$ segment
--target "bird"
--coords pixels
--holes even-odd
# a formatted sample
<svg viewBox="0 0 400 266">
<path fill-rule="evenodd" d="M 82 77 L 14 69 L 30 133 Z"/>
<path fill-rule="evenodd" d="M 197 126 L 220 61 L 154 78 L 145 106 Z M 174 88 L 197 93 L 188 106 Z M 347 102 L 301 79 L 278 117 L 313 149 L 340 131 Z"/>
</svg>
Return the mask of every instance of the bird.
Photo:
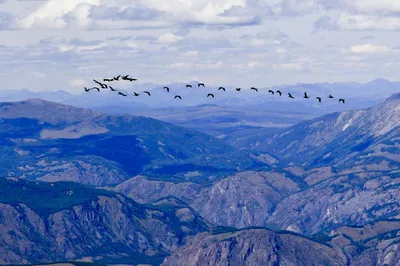
<svg viewBox="0 0 400 266">
<path fill-rule="evenodd" d="M 200 83 L 199 82 L 198 87 L 203 86 L 204 87 L 205 86 L 204 83 Z"/>
<path fill-rule="evenodd" d="M 126 76 L 122 76 L 123 81 L 124 80 L 128 79 L 128 76 L 130 75 L 124 75 Z"/>
<path fill-rule="evenodd" d="M 113 79 L 103 79 L 104 82 L 109 82 L 113 81 Z"/>
<path fill-rule="evenodd" d="M 290 94 L 292 93 L 288 93 L 289 97 L 290 98 L 294 99 L 294 97 Z"/>
<path fill-rule="evenodd" d="M 221 90 L 226 91 L 224 87 L 219 87 L 218 91 Z"/>
<path fill-rule="evenodd" d="M 118 81 L 121 76 L 121 75 L 116 76 L 118 77 L 114 77 L 114 80 L 117 81 Z"/>
<path fill-rule="evenodd" d="M 242 89 L 240 88 L 236 88 L 236 91 L 240 91 Z"/>
<path fill-rule="evenodd" d="M 275 91 L 279 94 L 280 97 L 282 94 L 283 93 L 279 90 Z"/>
<path fill-rule="evenodd" d="M 182 100 L 182 97 L 178 95 L 177 94 L 174 98 L 174 99 L 178 98 Z"/>
<path fill-rule="evenodd" d="M 345 103 L 345 100 L 343 99 L 339 99 L 339 102 Z"/>
<path fill-rule="evenodd" d="M 112 91 L 116 91 L 113 87 L 109 86 L 110 90 Z"/>
<path fill-rule="evenodd" d="M 99 93 L 100 91 L 101 90 L 97 87 L 92 87 L 94 88 L 90 88 L 94 90 L 94 89 L 98 91 Z"/>
<path fill-rule="evenodd" d="M 251 90 L 256 90 L 254 91 L 258 92 L 258 89 L 253 87 L 251 87 Z"/>
<path fill-rule="evenodd" d="M 305 91 L 304 93 L 304 97 L 302 98 L 309 98 L 309 97 Z"/>
<path fill-rule="evenodd" d="M 335 98 L 331 95 L 329 95 L 328 98 Z"/>
<path fill-rule="evenodd" d="M 88 90 L 85 86 L 84 89 L 87 93 L 88 92 L 91 90 L 89 88 Z"/>
<path fill-rule="evenodd" d="M 123 96 L 127 96 L 128 95 L 121 92 L 118 92 L 118 94 Z"/>
<path fill-rule="evenodd" d="M 146 91 L 142 92 L 145 93 L 149 95 L 150 96 L 151 96 L 150 92 Z"/>
<path fill-rule="evenodd" d="M 316 97 L 316 100 L 317 98 L 320 103 L 321 103 L 321 99 L 322 101 L 321 97 Z"/>
<path fill-rule="evenodd" d="M 96 81 L 98 80 L 93 79 L 94 82 L 100 85 L 102 89 L 109 87 L 105 84 L 101 84 L 103 83 Z"/>
<path fill-rule="evenodd" d="M 169 87 L 165 87 L 162 89 L 166 89 L 168 93 L 170 91 Z"/>
<path fill-rule="evenodd" d="M 135 78 L 127 78 L 124 80 L 127 80 L 132 82 L 133 81 L 137 81 L 137 79 Z"/>
<path fill-rule="evenodd" d="M 134 96 L 139 96 L 141 94 L 139 94 L 135 92 L 134 91 Z"/>
<path fill-rule="evenodd" d="M 188 87 L 192 88 L 192 85 L 189 84 L 185 86 L 188 88 L 190 88 Z"/>
<path fill-rule="evenodd" d="M 214 99 L 214 94 L 210 93 L 207 95 L 207 97 L 212 96 Z"/>
<path fill-rule="evenodd" d="M 274 91 L 270 90 L 268 92 L 272 93 L 272 95 L 274 95 Z"/>
</svg>

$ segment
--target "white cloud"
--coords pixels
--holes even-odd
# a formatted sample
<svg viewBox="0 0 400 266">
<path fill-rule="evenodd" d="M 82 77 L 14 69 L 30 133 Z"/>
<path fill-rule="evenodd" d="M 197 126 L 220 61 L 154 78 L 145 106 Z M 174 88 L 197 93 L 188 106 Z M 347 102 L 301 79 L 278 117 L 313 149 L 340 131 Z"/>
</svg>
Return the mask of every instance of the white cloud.
<svg viewBox="0 0 400 266">
<path fill-rule="evenodd" d="M 70 85 L 74 87 L 80 87 L 84 86 L 88 84 L 88 82 L 81 78 L 73 78 L 75 79 L 71 80 Z"/>
<path fill-rule="evenodd" d="M 62 28 L 68 25 L 65 16 L 69 13 L 76 19 L 78 26 L 84 26 L 88 24 L 88 10 L 92 4 L 96 6 L 100 4 L 100 0 L 50 0 L 46 2 L 35 11 L 29 15 L 17 21 L 17 27 L 24 28 L 38 27 L 43 28 Z"/>
<path fill-rule="evenodd" d="M 384 46 L 368 44 L 363 44 L 361 45 L 352 46 L 351 48 L 351 51 L 357 53 L 374 53 L 387 52 L 391 51 L 391 48 Z"/>
<path fill-rule="evenodd" d="M 158 42 L 165 44 L 173 43 L 178 41 L 184 39 L 184 37 L 180 36 L 170 33 L 166 33 L 161 35 L 160 35 L 158 39 Z"/>
<path fill-rule="evenodd" d="M 70 27 L 95 29 L 138 28 L 146 28 L 167 27 L 171 25 L 184 24 L 188 26 L 196 26 L 196 24 L 232 26 L 248 25 L 246 24 L 258 23 L 258 19 L 256 15 L 249 15 L 244 12 L 230 15 L 225 13 L 233 8 L 247 8 L 246 0 L 221 0 L 217 1 L 203 0 L 190 0 L 186 1 L 178 0 L 138 0 L 132 3 L 127 1 L 121 0 L 105 1 L 107 0 L 49 0 L 26 16 L 22 16 L 17 22 L 17 27 L 25 29 L 34 27 L 58 29 Z"/>
</svg>

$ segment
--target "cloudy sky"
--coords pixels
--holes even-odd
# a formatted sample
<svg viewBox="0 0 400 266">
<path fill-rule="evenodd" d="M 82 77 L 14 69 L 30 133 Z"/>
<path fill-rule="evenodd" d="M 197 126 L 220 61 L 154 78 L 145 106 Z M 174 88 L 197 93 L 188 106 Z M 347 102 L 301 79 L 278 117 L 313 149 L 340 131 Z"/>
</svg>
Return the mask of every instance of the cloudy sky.
<svg viewBox="0 0 400 266">
<path fill-rule="evenodd" d="M 197 80 L 210 84 L 229 86 L 266 86 L 304 82 L 322 82 L 351 81 L 366 82 L 378 77 L 397 81 L 400 55 L 400 1 L 395 0 L 148 0 L 0 0 L 0 89 L 64 90 L 74 93 L 82 91 L 82 86 L 89 85 L 92 79 L 127 73 L 145 83 L 150 82 L 159 84 Z"/>
</svg>

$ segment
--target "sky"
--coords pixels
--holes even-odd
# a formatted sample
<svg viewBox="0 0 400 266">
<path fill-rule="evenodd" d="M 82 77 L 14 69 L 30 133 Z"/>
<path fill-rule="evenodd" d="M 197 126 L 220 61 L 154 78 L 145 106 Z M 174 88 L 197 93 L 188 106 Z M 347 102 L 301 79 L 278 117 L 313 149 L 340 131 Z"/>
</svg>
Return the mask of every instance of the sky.
<svg viewBox="0 0 400 266">
<path fill-rule="evenodd" d="M 397 81 L 400 55 L 400 1 L 395 0 L 177 0 L 0 0 L 0 90 L 27 88 L 34 91 L 51 90 L 65 90 L 71 93 L 81 93 L 84 86 L 91 86 L 93 77 L 99 79 L 125 74 L 137 78 L 139 83 L 168 84 L 178 82 L 199 81 L 217 86 L 263 87 L 284 84 L 351 81 L 366 82 L 379 77 Z"/>
</svg>

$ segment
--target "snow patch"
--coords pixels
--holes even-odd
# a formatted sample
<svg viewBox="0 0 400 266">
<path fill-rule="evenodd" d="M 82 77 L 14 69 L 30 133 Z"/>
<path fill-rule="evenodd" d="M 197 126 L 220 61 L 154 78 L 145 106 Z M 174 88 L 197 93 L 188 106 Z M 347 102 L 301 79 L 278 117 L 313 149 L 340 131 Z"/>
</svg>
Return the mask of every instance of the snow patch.
<svg viewBox="0 0 400 266">
<path fill-rule="evenodd" d="M 342 130 L 343 131 L 344 131 L 349 127 L 351 126 L 354 116 L 351 118 L 350 119 L 344 126 Z"/>
</svg>

